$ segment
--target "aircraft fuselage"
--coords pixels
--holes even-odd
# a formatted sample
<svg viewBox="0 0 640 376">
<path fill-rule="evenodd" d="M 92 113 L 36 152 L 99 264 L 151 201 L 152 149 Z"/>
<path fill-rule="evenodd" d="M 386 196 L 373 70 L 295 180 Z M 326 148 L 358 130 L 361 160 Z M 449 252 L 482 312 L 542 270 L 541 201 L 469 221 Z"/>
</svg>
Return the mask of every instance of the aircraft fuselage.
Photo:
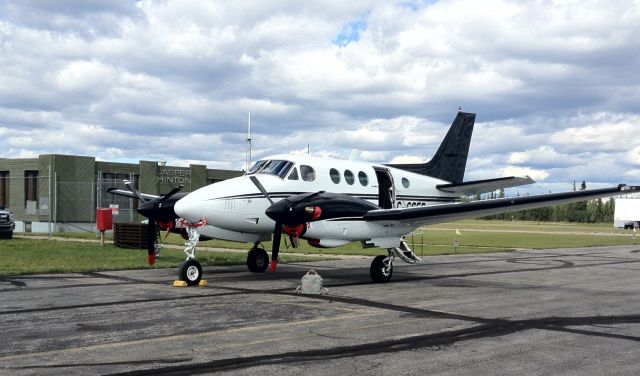
<svg viewBox="0 0 640 376">
<path fill-rule="evenodd" d="M 426 206 L 459 200 L 457 195 L 439 191 L 435 186 L 448 182 L 426 176 L 386 166 L 354 161 L 290 155 L 276 155 L 259 160 L 246 175 L 212 184 L 190 193 L 175 204 L 176 214 L 192 222 L 205 218 L 209 224 L 200 230 L 201 234 L 219 239 L 248 242 L 269 241 L 275 224 L 264 212 L 271 204 L 249 179 L 255 175 L 274 202 L 296 194 L 326 191 L 340 193 L 368 201 L 382 208 Z M 368 223 L 347 218 L 335 218 L 309 223 L 303 238 L 315 240 L 315 245 L 326 247 L 338 246 L 354 241 L 375 240 L 371 243 L 383 247 L 397 246 L 398 239 L 415 228 L 409 224 Z"/>
</svg>

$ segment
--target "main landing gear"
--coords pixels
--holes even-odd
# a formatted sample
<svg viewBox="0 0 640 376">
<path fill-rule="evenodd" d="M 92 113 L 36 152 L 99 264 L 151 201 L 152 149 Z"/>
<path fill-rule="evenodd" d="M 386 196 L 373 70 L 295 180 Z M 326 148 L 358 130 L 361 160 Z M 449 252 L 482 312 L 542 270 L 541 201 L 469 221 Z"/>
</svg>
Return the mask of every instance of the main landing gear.
<svg viewBox="0 0 640 376">
<path fill-rule="evenodd" d="M 269 257 L 267 252 L 262 248 L 261 248 L 259 243 L 255 243 L 253 247 L 249 250 L 246 263 L 249 270 L 254 273 L 264 273 L 267 269 L 269 265 Z"/>
<path fill-rule="evenodd" d="M 385 283 L 390 281 L 393 271 L 393 262 L 395 258 L 393 253 L 389 252 L 389 256 L 380 255 L 376 256 L 373 260 L 370 267 L 370 274 L 371 278 L 374 283 Z"/>
<path fill-rule="evenodd" d="M 380 255 L 375 257 L 371 264 L 370 271 L 371 278 L 374 283 L 384 283 L 389 282 L 393 273 L 393 262 L 397 256 L 398 257 L 407 263 L 414 264 L 422 262 L 421 258 L 417 256 L 409 246 L 406 241 L 401 240 L 399 247 L 389 248 L 388 251 L 388 256 Z"/>
</svg>

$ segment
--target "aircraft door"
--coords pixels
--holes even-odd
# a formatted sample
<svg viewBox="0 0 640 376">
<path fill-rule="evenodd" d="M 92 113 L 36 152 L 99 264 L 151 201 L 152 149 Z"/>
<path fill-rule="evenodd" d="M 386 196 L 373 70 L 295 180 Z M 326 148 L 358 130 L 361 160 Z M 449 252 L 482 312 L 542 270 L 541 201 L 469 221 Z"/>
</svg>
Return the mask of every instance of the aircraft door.
<svg viewBox="0 0 640 376">
<path fill-rule="evenodd" d="M 395 208 L 396 196 L 394 183 L 393 178 L 391 174 L 387 168 L 374 167 L 376 175 L 378 182 L 378 204 L 380 208 L 385 209 Z"/>
</svg>

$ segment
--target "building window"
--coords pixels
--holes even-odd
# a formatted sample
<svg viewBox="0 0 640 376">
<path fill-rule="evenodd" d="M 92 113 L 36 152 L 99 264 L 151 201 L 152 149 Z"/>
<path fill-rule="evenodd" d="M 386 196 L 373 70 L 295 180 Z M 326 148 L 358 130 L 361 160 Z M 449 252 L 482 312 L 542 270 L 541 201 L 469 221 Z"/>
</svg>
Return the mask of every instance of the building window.
<svg viewBox="0 0 640 376">
<path fill-rule="evenodd" d="M 9 188 L 10 186 L 9 171 L 0 171 L 0 208 L 9 208 Z"/>
<path fill-rule="evenodd" d="M 37 202 L 38 200 L 38 171 L 32 170 L 28 170 L 24 172 L 25 184 L 25 207 L 28 201 L 32 201 Z"/>
<path fill-rule="evenodd" d="M 340 181 L 340 174 L 338 170 L 334 168 L 331 168 L 330 171 L 330 177 L 332 181 L 336 184 L 338 184 Z"/>
</svg>

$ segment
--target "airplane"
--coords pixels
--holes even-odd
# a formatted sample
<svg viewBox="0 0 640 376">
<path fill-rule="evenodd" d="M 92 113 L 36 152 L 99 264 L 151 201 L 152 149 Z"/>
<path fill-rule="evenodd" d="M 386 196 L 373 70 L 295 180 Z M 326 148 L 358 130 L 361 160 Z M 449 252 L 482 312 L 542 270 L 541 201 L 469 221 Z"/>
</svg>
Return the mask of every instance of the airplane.
<svg viewBox="0 0 640 376">
<path fill-rule="evenodd" d="M 302 238 L 314 247 L 327 248 L 337 247 L 353 242 L 360 242 L 364 248 L 378 247 L 388 250 L 371 261 L 370 276 L 373 283 L 384 283 L 391 280 L 395 258 L 413 264 L 423 261 L 413 252 L 404 237 L 426 225 L 590 199 L 608 197 L 639 190 L 640 186 L 621 185 L 605 188 L 475 201 L 465 201 L 466 196 L 534 183 L 529 176 L 516 176 L 470 181 L 463 180 L 476 115 L 459 110 L 450 128 L 433 157 L 427 163 L 407 164 L 382 164 L 316 157 L 308 155 L 277 155 L 261 158 L 242 176 L 211 184 L 189 193 L 180 192 L 180 186 L 163 196 L 146 195 L 139 192 L 127 181 L 128 190 L 109 189 L 110 193 L 139 198 L 145 203 L 137 210 L 149 219 L 150 226 L 180 233 L 187 239 L 187 260 L 180 266 L 179 277 L 189 285 L 197 285 L 202 277 L 202 267 L 194 256 L 199 240 L 216 239 L 253 243 L 247 254 L 247 268 L 253 273 L 276 272 L 282 234 L 287 235 L 295 248 Z M 150 231 L 149 263 L 153 264 L 159 245 L 159 231 Z M 272 240 L 271 259 L 260 242 Z"/>
</svg>

